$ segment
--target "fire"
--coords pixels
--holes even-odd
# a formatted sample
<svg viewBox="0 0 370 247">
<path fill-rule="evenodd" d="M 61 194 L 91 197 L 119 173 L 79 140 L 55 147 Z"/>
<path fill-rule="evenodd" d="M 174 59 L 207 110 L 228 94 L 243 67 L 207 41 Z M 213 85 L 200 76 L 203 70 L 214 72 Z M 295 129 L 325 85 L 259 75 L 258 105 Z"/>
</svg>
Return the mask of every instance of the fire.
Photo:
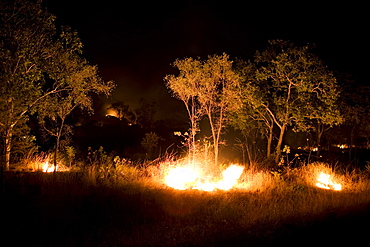
<svg viewBox="0 0 370 247">
<path fill-rule="evenodd" d="M 55 170 L 55 166 L 48 163 L 50 162 L 46 161 L 42 167 L 42 171 L 46 173 L 53 172 L 54 172 L 54 170 L 58 171 L 58 165 L 57 165 Z"/>
<path fill-rule="evenodd" d="M 106 115 L 104 116 L 109 117 L 114 117 L 118 118 L 118 115 L 116 110 L 112 109 L 107 109 L 106 111 Z"/>
<path fill-rule="evenodd" d="M 318 177 L 317 179 L 318 183 L 316 183 L 316 186 L 320 188 L 332 190 L 336 190 L 337 191 L 342 190 L 342 185 L 340 184 L 334 183 L 331 178 L 331 175 L 321 172 Z"/>
<path fill-rule="evenodd" d="M 234 165 L 232 165 L 225 169 L 222 174 L 223 176 L 223 180 L 219 181 L 216 186 L 218 189 L 227 190 L 231 189 L 237 182 L 237 181 L 243 172 L 244 168 L 245 167 Z"/>
<path fill-rule="evenodd" d="M 213 178 L 209 178 L 202 173 L 201 169 L 194 167 L 190 166 L 186 167 L 176 167 L 170 170 L 168 174 L 165 178 L 165 184 L 168 186 L 178 190 L 195 189 L 205 191 L 213 191 L 217 189 L 224 190 L 229 190 L 234 187 L 237 183 L 237 181 L 243 172 L 244 168 L 243 166 L 231 165 L 222 172 L 222 179 L 217 181 Z"/>
<path fill-rule="evenodd" d="M 196 170 L 189 167 L 177 167 L 172 169 L 171 169 L 169 173 L 166 177 L 165 179 L 165 183 L 170 187 L 180 190 L 184 190 L 191 186 L 191 185 L 199 176 L 199 172 Z"/>
</svg>

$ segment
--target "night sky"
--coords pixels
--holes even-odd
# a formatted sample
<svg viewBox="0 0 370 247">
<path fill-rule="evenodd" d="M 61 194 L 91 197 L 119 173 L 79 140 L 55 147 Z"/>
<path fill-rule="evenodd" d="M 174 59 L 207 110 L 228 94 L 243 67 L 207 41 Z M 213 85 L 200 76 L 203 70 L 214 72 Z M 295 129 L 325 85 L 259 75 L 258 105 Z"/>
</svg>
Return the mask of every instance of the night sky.
<svg viewBox="0 0 370 247">
<path fill-rule="evenodd" d="M 242 1 L 123 1 L 47 0 L 42 3 L 52 13 L 56 15 L 58 24 L 68 25 L 78 32 L 84 46 L 84 55 L 91 63 L 99 65 L 100 75 L 106 80 L 114 80 L 118 86 L 109 101 L 122 101 L 136 107 L 140 98 L 145 98 L 149 101 L 157 101 L 160 118 L 172 117 L 172 113 L 183 110 L 182 103 L 172 98 L 165 87 L 163 77 L 167 74 L 178 72 L 170 66 L 176 58 L 193 57 L 200 57 L 204 58 L 208 55 L 227 53 L 232 58 L 238 57 L 247 60 L 252 58 L 256 50 L 264 50 L 269 39 L 283 39 L 292 41 L 298 45 L 309 43 L 316 43 L 318 56 L 333 70 L 351 73 L 358 81 L 365 82 L 365 61 L 370 55 L 368 41 L 365 37 L 368 33 L 368 19 L 365 12 L 368 6 L 344 2 L 329 5 L 324 3 L 316 4 L 311 1 L 305 1 L 299 4 L 277 2 L 271 5 L 264 0 L 259 4 Z"/>
</svg>

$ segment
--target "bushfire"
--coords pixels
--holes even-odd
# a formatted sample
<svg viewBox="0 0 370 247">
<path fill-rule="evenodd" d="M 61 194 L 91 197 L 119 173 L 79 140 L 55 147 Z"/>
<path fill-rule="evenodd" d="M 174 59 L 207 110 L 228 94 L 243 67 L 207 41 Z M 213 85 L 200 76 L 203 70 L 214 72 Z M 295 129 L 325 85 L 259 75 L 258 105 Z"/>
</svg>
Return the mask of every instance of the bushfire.
<svg viewBox="0 0 370 247">
<path fill-rule="evenodd" d="M 216 178 L 206 174 L 199 167 L 195 167 L 190 165 L 191 166 L 177 167 L 173 168 L 169 171 L 167 176 L 165 178 L 165 184 L 170 187 L 179 190 L 193 189 L 205 191 L 224 190 L 229 190 L 236 185 L 239 178 L 243 172 L 244 168 L 243 166 L 235 165 L 231 165 L 224 170 L 221 175 L 221 178 Z"/>
<path fill-rule="evenodd" d="M 54 170 L 58 171 L 58 165 L 57 165 L 55 170 L 55 166 L 51 164 L 50 165 L 48 161 L 46 161 L 42 167 L 42 171 L 46 173 L 53 172 L 54 172 Z"/>
<path fill-rule="evenodd" d="M 333 181 L 331 177 L 331 175 L 321 172 L 317 178 L 318 183 L 317 181 L 316 185 L 317 187 L 330 190 L 335 190 L 337 191 L 342 190 L 342 185 L 334 182 Z"/>
</svg>

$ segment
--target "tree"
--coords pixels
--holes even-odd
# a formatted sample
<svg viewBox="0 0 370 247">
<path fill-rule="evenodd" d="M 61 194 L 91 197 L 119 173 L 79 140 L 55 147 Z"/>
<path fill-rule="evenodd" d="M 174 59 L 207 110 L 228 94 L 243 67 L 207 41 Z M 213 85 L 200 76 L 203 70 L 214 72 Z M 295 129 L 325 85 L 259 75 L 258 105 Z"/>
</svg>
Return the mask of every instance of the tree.
<svg viewBox="0 0 370 247">
<path fill-rule="evenodd" d="M 241 79 L 240 75 L 233 69 L 233 61 L 230 61 L 228 55 L 224 54 L 220 56 L 217 55 L 209 56 L 207 60 L 202 61 L 199 59 L 188 58 L 181 60 L 177 60 L 174 65 L 180 70 L 179 76 L 170 75 L 165 78 L 168 86 L 177 98 L 181 99 L 185 104 L 190 120 L 190 135 L 193 153 L 193 158 L 195 151 L 195 136 L 198 129 L 198 122 L 202 116 L 207 116 L 211 128 L 214 151 L 214 163 L 216 166 L 218 161 L 220 138 L 227 119 L 227 115 L 233 108 L 237 108 L 240 104 L 239 98 L 240 92 L 239 93 Z"/>
<path fill-rule="evenodd" d="M 60 75 L 56 77 L 64 82 L 58 82 L 58 79 L 53 80 L 55 85 L 61 83 L 60 88 L 66 89 L 49 96 L 45 102 L 48 107 L 47 109 L 44 108 L 39 110 L 39 117 L 42 122 L 48 121 L 51 124 L 52 128 L 45 128 L 48 133 L 56 138 L 56 142 L 54 152 L 54 167 L 56 170 L 57 155 L 61 137 L 64 135 L 72 133 L 72 127 L 67 125 L 66 124 L 66 120 L 73 110 L 77 108 L 88 111 L 90 113 L 94 112 L 92 106 L 93 102 L 91 96 L 92 93 L 109 95 L 114 85 L 110 82 L 106 83 L 98 76 L 96 66 L 91 66 L 83 59 L 78 56 L 73 57 L 69 57 L 65 62 L 70 65 L 59 71 Z M 69 82 L 65 82 L 66 79 Z"/>
<path fill-rule="evenodd" d="M 233 108 L 233 110 L 230 115 L 230 124 L 232 127 L 241 131 L 245 139 L 246 143 L 247 151 L 252 150 L 253 149 L 252 144 L 256 142 L 255 140 L 259 133 L 266 137 L 267 143 L 266 153 L 267 151 L 267 157 L 270 157 L 273 138 L 274 120 L 265 107 L 266 98 L 268 94 L 265 87 L 256 83 L 256 66 L 250 61 L 247 62 L 239 60 L 237 64 L 237 71 L 243 79 L 240 85 L 240 107 Z M 251 155 L 248 151 L 249 157 L 251 162 Z"/>
<path fill-rule="evenodd" d="M 15 162 L 19 161 L 23 158 L 32 154 L 38 150 L 38 147 L 36 143 L 36 136 L 34 136 L 30 127 L 29 126 L 29 121 L 26 122 L 28 123 L 20 123 L 15 126 L 13 131 L 12 146 L 12 152 L 11 161 Z M 1 140 L 1 147 L 3 148 L 4 143 Z"/>
<path fill-rule="evenodd" d="M 277 162 L 280 156 L 282 144 L 285 132 L 288 126 L 292 126 L 297 130 L 303 130 L 307 128 L 306 120 L 314 120 L 321 124 L 332 125 L 340 124 L 342 120 L 339 112 L 336 108 L 336 103 L 339 96 L 338 92 L 336 79 L 319 58 L 311 52 L 309 46 L 297 47 L 293 43 L 279 40 L 269 42 L 269 47 L 263 52 L 257 52 L 254 60 L 257 68 L 256 73 L 256 82 L 264 87 L 268 89 L 266 93 L 265 101 L 263 105 L 268 113 L 274 121 L 275 125 L 279 127 L 279 135 L 275 153 Z"/>
<path fill-rule="evenodd" d="M 54 128 L 46 129 L 48 133 L 56 138 L 56 142 L 54 152 L 54 170 L 57 166 L 57 155 L 61 138 L 64 130 L 67 134 L 72 132 L 72 128 L 66 125 L 66 120 L 73 110 L 77 108 L 88 111 L 89 113 L 93 113 L 93 108 L 92 93 L 109 95 L 114 86 L 111 81 L 105 82 L 98 75 L 97 66 L 90 65 L 85 59 L 81 57 L 82 51 L 82 45 L 81 41 L 78 37 L 76 32 L 72 32 L 69 27 L 63 27 L 60 37 L 56 41 L 49 54 L 53 59 L 54 64 L 46 67 L 49 83 L 45 83 L 44 90 L 51 91 L 58 89 L 55 93 L 49 95 L 45 98 L 45 102 L 48 107 L 46 109 L 44 106 L 38 107 L 39 119 L 47 119 L 53 123 Z"/>
<path fill-rule="evenodd" d="M 139 103 L 139 107 L 133 110 L 133 112 L 136 117 L 136 123 L 145 129 L 152 129 L 155 123 L 156 106 L 156 102 L 150 102 L 143 98 L 140 98 Z"/>
<path fill-rule="evenodd" d="M 132 125 L 137 123 L 137 116 L 135 112 L 136 111 L 131 110 L 129 105 L 121 101 L 119 101 L 112 103 L 108 109 L 109 110 L 114 110 L 118 119 L 121 120 L 125 119 L 128 123 Z"/>
<path fill-rule="evenodd" d="M 178 76 L 172 75 L 168 75 L 164 78 L 167 86 L 170 90 L 175 98 L 182 100 L 184 104 L 188 114 L 190 122 L 190 126 L 189 131 L 190 133 L 188 141 L 189 149 L 189 160 L 193 165 L 194 163 L 196 148 L 196 134 L 199 130 L 199 124 L 200 114 L 199 103 L 197 100 L 197 89 L 199 81 L 201 66 L 201 61 L 191 58 L 186 58 L 181 60 L 177 59 L 174 63 L 173 66 L 177 68 L 180 72 Z"/>
<path fill-rule="evenodd" d="M 44 65 L 48 58 L 45 52 L 50 46 L 51 41 L 55 31 L 54 21 L 55 17 L 45 11 L 41 11 L 41 5 L 23 1 L 17 1 L 13 2 L 0 2 L 1 20 L 0 37 L 0 81 L 1 85 L 0 90 L 0 119 L 1 133 L 4 140 L 4 169 L 9 170 L 10 155 L 12 144 L 12 139 L 15 126 L 26 119 L 28 112 L 33 112 L 35 105 L 39 103 L 44 97 L 42 92 Z"/>
<path fill-rule="evenodd" d="M 221 141 L 221 135 L 227 121 L 227 114 L 240 107 L 240 98 L 241 94 L 240 89 L 240 85 L 242 78 L 233 68 L 233 61 L 230 61 L 228 55 L 224 54 L 220 56 L 215 55 L 209 57 L 203 64 L 201 76 L 197 90 L 197 94 L 201 112 L 207 116 L 211 128 L 214 151 L 214 164 L 217 165 L 219 153 L 219 145 Z"/>
<path fill-rule="evenodd" d="M 146 133 L 144 138 L 142 140 L 141 145 L 143 146 L 147 153 L 147 157 L 150 159 L 153 158 L 155 149 L 158 145 L 159 141 L 161 138 L 154 132 L 148 132 L 150 133 Z"/>
<path fill-rule="evenodd" d="M 4 156 L 4 168 L 9 170 L 9 164 L 14 127 L 22 122 L 30 114 L 37 112 L 45 112 L 49 107 L 54 108 L 49 115 L 65 117 L 70 110 L 75 104 L 82 105 L 91 105 L 91 98 L 85 96 L 94 91 L 99 91 L 106 87 L 111 89 L 114 85 L 110 82 L 104 84 L 98 76 L 96 66 L 89 66 L 80 56 L 82 45 L 76 33 L 65 27 L 58 35 L 55 23 L 55 17 L 42 8 L 40 4 L 20 0 L 0 2 L 1 17 L 0 40 L 0 81 L 1 85 L 0 98 L 0 126 L 5 145 Z M 53 102 L 60 107 L 57 111 L 52 105 L 47 104 Z M 91 89 L 93 84 L 97 88 L 90 90 L 81 90 L 86 87 Z M 91 73 L 87 77 L 86 73 Z"/>
<path fill-rule="evenodd" d="M 370 88 L 368 85 L 364 85 L 357 83 L 350 75 L 346 74 L 338 74 L 338 80 L 341 86 L 341 99 L 338 105 L 338 109 L 339 109 L 344 120 L 343 126 L 349 130 L 344 134 L 341 135 L 341 138 L 349 140 L 349 148 L 348 152 L 350 161 L 353 157 L 352 156 L 352 148 L 358 144 L 355 145 L 355 133 L 359 139 L 364 138 L 369 143 L 370 128 L 368 124 L 370 117 L 370 100 L 368 96 L 370 92 Z"/>
</svg>

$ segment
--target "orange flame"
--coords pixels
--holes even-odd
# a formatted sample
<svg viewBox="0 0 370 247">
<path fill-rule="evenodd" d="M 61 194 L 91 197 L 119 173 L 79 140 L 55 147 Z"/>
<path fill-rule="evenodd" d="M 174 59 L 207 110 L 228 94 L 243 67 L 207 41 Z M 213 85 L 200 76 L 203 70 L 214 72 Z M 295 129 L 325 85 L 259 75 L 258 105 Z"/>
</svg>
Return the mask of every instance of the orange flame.
<svg viewBox="0 0 370 247">
<path fill-rule="evenodd" d="M 334 183 L 331 178 L 331 175 L 321 172 L 318 177 L 317 179 L 318 183 L 316 183 L 316 186 L 320 188 L 331 190 L 335 190 L 338 191 L 342 190 L 342 185 L 340 184 Z"/>
<path fill-rule="evenodd" d="M 46 161 L 42 167 L 42 171 L 46 173 L 54 172 L 54 170 L 58 171 L 57 170 L 58 170 L 58 165 L 56 166 L 56 170 L 55 168 L 55 166 L 48 163 L 50 162 Z"/>
<path fill-rule="evenodd" d="M 213 191 L 217 189 L 224 190 L 229 190 L 234 187 L 237 183 L 237 181 L 243 172 L 244 168 L 243 166 L 231 165 L 222 172 L 222 179 L 214 183 L 214 178 L 207 178 L 206 176 L 202 176 L 202 172 L 199 168 L 193 167 L 176 167 L 170 170 L 164 181 L 166 185 L 175 189 L 182 190 L 191 189 L 195 189 L 205 191 Z"/>
</svg>

